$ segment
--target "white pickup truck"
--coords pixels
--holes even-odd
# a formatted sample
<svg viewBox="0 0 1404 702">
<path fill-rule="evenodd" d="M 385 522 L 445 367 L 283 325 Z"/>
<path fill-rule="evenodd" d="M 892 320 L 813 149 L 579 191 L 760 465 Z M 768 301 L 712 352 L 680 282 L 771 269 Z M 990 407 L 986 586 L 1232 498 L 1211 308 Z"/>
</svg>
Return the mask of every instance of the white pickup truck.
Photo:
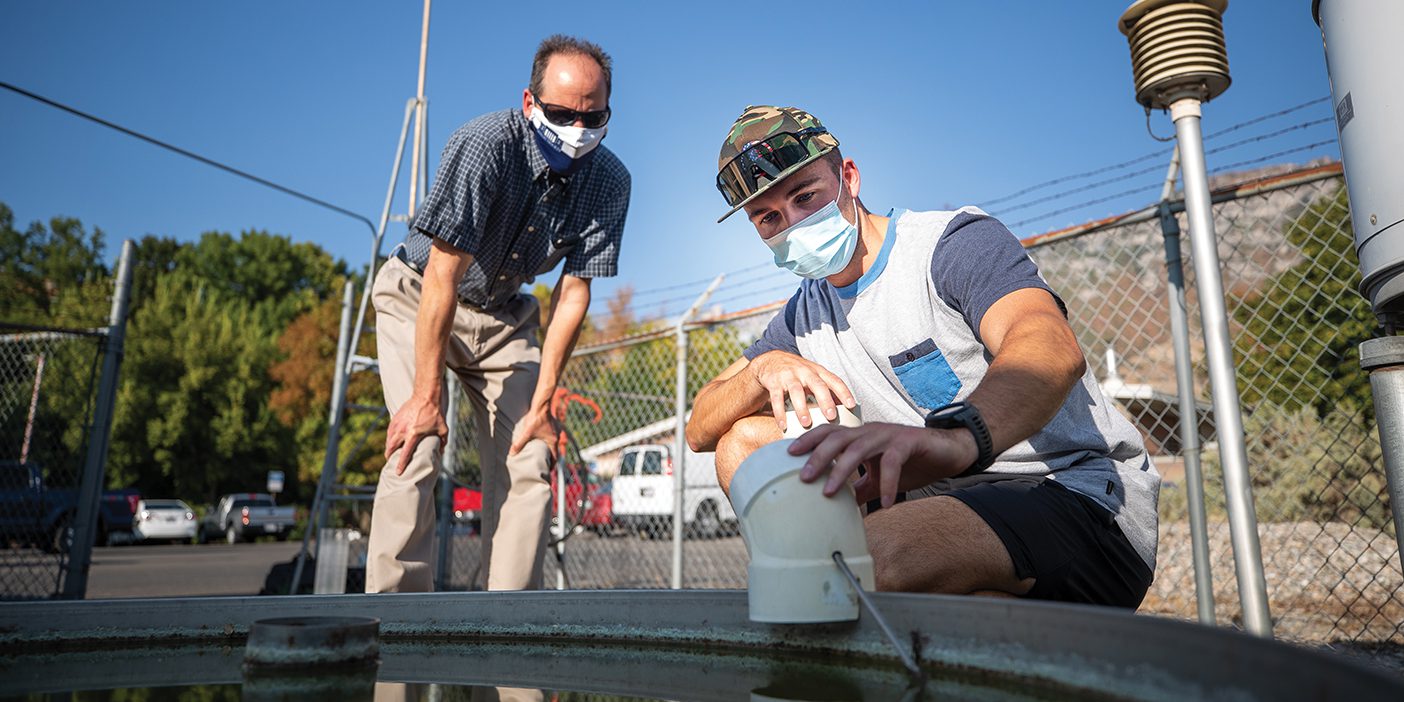
<svg viewBox="0 0 1404 702">
<path fill-rule="evenodd" d="M 612 510 L 615 523 L 643 535 L 654 536 L 671 533 L 675 483 L 672 447 L 660 444 L 641 444 L 626 448 L 622 453 L 619 471 L 612 481 Z M 684 473 L 684 526 L 688 535 L 704 538 L 717 538 L 736 532 L 737 516 L 717 480 L 713 453 L 697 453 L 685 448 Z"/>
<path fill-rule="evenodd" d="M 293 506 L 277 506 L 270 494 L 250 493 L 236 493 L 223 496 L 216 507 L 204 516 L 197 537 L 202 543 L 223 537 L 225 541 L 231 544 L 249 540 L 261 535 L 271 535 L 280 541 L 286 540 L 295 522 L 295 511 Z"/>
</svg>

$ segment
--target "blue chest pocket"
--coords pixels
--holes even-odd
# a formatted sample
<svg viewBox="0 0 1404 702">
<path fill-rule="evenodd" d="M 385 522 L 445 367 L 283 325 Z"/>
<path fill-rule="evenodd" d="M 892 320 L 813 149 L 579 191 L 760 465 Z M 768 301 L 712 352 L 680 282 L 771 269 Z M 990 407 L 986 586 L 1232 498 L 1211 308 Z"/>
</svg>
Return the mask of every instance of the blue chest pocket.
<svg viewBox="0 0 1404 702">
<path fill-rule="evenodd" d="M 953 401 L 961 388 L 961 382 L 932 340 L 928 339 L 903 352 L 889 357 L 894 373 L 905 391 L 915 404 L 927 410 L 935 409 Z"/>
</svg>

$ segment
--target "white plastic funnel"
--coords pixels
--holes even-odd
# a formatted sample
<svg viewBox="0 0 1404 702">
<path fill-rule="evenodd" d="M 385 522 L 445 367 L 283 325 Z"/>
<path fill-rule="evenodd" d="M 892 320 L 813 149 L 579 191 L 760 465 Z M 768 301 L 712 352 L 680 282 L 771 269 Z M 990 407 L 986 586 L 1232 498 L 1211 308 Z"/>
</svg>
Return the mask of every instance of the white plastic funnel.
<svg viewBox="0 0 1404 702">
<path fill-rule="evenodd" d="M 865 588 L 874 582 L 873 563 L 867 547 L 862 517 L 852 489 L 846 486 L 832 498 L 822 495 L 823 480 L 805 484 L 798 478 L 806 456 L 791 456 L 787 450 L 793 440 L 781 440 L 759 448 L 740 465 L 730 485 L 730 495 L 749 554 L 748 579 L 749 614 L 751 621 L 777 623 L 813 623 L 857 620 L 859 613 L 859 598 L 832 558 L 838 551 Z"/>
</svg>

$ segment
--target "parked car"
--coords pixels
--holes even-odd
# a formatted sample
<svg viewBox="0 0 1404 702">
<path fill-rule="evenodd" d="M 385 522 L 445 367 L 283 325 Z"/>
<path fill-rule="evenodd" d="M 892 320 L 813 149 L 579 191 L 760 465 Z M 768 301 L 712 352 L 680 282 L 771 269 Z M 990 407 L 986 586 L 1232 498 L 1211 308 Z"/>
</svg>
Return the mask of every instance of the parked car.
<svg viewBox="0 0 1404 702">
<path fill-rule="evenodd" d="M 659 444 L 644 444 L 625 448 L 621 456 L 619 471 L 613 480 L 612 504 L 614 522 L 631 530 L 650 536 L 671 532 L 674 507 L 674 464 L 671 447 Z M 735 529 L 737 517 L 717 480 L 712 453 L 699 454 L 688 449 L 684 461 L 684 525 L 690 534 L 707 538 L 720 536 Z"/>
<path fill-rule="evenodd" d="M 568 524 L 578 524 L 596 533 L 608 533 L 614 523 L 612 504 L 612 483 L 591 472 L 582 466 L 572 466 L 565 474 L 566 493 L 565 508 Z M 557 486 L 554 465 L 549 475 L 552 497 L 552 509 L 554 514 Z"/>
<path fill-rule="evenodd" d="M 607 533 L 613 525 L 611 502 L 612 483 L 580 467 L 566 472 L 566 497 L 568 521 L 573 524 L 577 518 L 581 526 L 597 533 Z M 452 520 L 457 523 L 470 525 L 476 533 L 481 530 L 482 493 L 479 489 L 458 485 L 452 489 Z M 549 476 L 552 494 L 550 510 L 554 511 L 556 488 L 554 466 Z M 584 490 L 576 476 L 583 473 L 586 477 Z"/>
<path fill-rule="evenodd" d="M 66 552 L 72 543 L 74 523 L 77 515 L 77 486 L 51 487 L 46 480 L 44 470 L 33 461 L 22 462 L 13 459 L 0 461 L 0 542 L 25 546 L 37 546 L 51 552 Z M 139 496 L 135 489 L 104 491 L 99 502 L 96 544 L 110 544 L 130 533 L 132 519 Z"/>
<path fill-rule="evenodd" d="M 167 541 L 195 541 L 199 525 L 195 519 L 194 511 L 183 501 L 171 499 L 145 499 L 138 502 L 136 515 L 134 515 L 132 533 L 134 540 L 140 542 Z"/>
<path fill-rule="evenodd" d="M 295 522 L 295 509 L 291 506 L 276 506 L 272 495 L 257 493 L 236 493 L 223 496 L 215 507 L 206 514 L 197 533 L 197 539 L 202 543 L 223 537 L 228 544 L 246 541 L 261 535 L 272 535 L 280 541 L 286 540 Z"/>
</svg>

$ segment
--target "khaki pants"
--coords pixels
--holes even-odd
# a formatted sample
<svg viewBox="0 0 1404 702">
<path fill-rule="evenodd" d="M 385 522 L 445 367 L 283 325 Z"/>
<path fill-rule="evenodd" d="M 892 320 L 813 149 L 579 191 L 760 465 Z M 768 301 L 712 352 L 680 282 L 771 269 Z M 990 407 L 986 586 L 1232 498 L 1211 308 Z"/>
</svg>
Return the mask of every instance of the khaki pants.
<svg viewBox="0 0 1404 702">
<path fill-rule="evenodd" d="M 446 348 L 446 367 L 457 374 L 473 407 L 482 476 L 483 559 L 488 590 L 538 589 L 541 585 L 550 492 L 548 476 L 551 459 L 547 443 L 533 439 L 517 455 L 508 457 L 514 427 L 528 410 L 539 372 L 539 306 L 534 297 L 522 295 L 495 314 L 458 304 Z M 435 565 L 435 514 L 433 494 L 443 451 L 437 436 L 421 440 L 403 475 L 394 474 L 400 452 L 391 456 L 381 473 L 375 498 L 367 556 L 366 593 L 432 591 Z M 397 258 L 391 257 L 376 278 L 373 295 L 380 372 L 387 406 L 393 415 L 412 394 L 414 378 L 414 327 L 420 299 L 421 276 Z"/>
</svg>

